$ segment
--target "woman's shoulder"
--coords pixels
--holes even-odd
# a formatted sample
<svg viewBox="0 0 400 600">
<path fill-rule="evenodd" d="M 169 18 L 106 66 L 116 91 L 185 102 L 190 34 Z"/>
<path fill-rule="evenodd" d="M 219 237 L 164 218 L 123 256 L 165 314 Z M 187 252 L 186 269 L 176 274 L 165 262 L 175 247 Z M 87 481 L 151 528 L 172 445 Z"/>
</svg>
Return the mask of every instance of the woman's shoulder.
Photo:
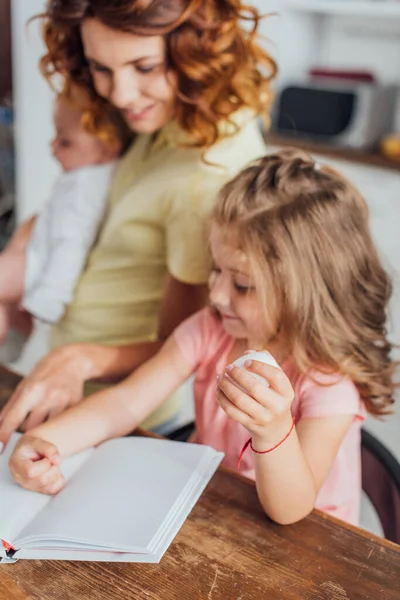
<svg viewBox="0 0 400 600">
<path fill-rule="evenodd" d="M 221 121 L 218 125 L 219 138 L 211 147 L 204 149 L 196 147 L 190 149 L 191 137 L 186 133 L 173 121 L 166 125 L 160 134 L 168 141 L 171 149 L 171 159 L 174 154 L 176 159 L 179 163 L 183 173 L 186 167 L 190 167 L 189 173 L 206 174 L 210 179 L 214 174 L 217 179 L 221 177 L 231 177 L 253 160 L 265 154 L 265 145 L 257 117 L 254 112 L 247 109 L 241 109 L 231 115 L 227 120 Z"/>
<path fill-rule="evenodd" d="M 247 109 L 242 109 L 231 115 L 229 122 L 222 122 L 219 128 L 221 136 L 219 140 L 208 150 L 205 155 L 208 161 L 212 164 L 221 164 L 233 175 L 254 160 L 264 155 L 266 151 L 266 147 L 264 142 L 258 117 L 251 111 Z"/>
<path fill-rule="evenodd" d="M 187 206 L 187 196 L 191 197 L 193 202 L 205 203 L 210 209 L 213 205 L 216 195 L 224 184 L 254 160 L 265 154 L 265 145 L 255 116 L 243 120 L 222 130 L 224 134 L 212 147 L 206 150 L 176 147 L 173 162 L 180 176 L 173 179 L 173 196 L 179 202 L 180 198 Z"/>
<path fill-rule="evenodd" d="M 238 111 L 231 124 L 221 125 L 221 138 L 212 147 L 205 151 L 200 148 L 190 148 L 186 134 L 178 128 L 174 121 L 167 124 L 157 136 L 139 135 L 120 160 L 113 179 L 111 189 L 111 198 L 117 200 L 135 187 L 140 174 L 140 185 L 143 193 L 143 186 L 149 187 L 149 193 L 163 199 L 164 211 L 183 209 L 186 213 L 189 197 L 191 207 L 205 207 L 207 212 L 211 209 L 216 195 L 222 186 L 248 164 L 265 153 L 265 147 L 256 117 Z M 146 169 L 141 170 L 145 163 Z"/>
</svg>

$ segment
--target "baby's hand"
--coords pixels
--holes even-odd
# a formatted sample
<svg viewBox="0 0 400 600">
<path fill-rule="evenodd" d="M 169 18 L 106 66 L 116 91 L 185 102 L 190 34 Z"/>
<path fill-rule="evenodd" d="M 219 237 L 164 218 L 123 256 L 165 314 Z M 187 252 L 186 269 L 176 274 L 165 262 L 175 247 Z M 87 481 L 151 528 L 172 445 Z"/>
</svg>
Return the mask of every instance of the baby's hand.
<svg viewBox="0 0 400 600">
<path fill-rule="evenodd" d="M 257 360 L 247 360 L 243 368 L 229 364 L 224 375 L 217 378 L 217 398 L 220 405 L 229 417 L 240 423 L 248 429 L 253 438 L 253 445 L 261 450 L 274 446 L 286 435 L 292 424 L 292 419 L 290 407 L 294 397 L 294 392 L 290 381 L 281 369 L 261 362 Z M 255 377 L 252 373 L 256 374 L 265 379 L 266 383 Z"/>
<path fill-rule="evenodd" d="M 9 467 L 12 475 L 15 481 L 28 490 L 48 494 L 56 494 L 64 486 L 65 480 L 59 468 L 60 458 L 57 447 L 52 444 L 40 438 L 29 435 L 23 435 L 17 444 L 9 460 Z"/>
</svg>

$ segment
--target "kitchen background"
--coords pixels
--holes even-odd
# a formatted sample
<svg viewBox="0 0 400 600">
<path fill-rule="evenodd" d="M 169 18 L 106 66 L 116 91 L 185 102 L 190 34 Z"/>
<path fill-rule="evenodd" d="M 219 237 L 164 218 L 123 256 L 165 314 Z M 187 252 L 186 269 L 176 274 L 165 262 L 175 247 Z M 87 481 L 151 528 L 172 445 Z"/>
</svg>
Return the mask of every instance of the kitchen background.
<svg viewBox="0 0 400 600">
<path fill-rule="evenodd" d="M 391 306 L 391 335 L 394 342 L 400 343 L 400 92 L 400 0 L 259 0 L 253 2 L 261 11 L 275 14 L 263 22 L 261 30 L 266 37 L 265 42 L 278 63 L 280 71 L 276 86 L 276 100 L 271 132 L 266 135 L 266 144 L 270 148 L 295 141 L 312 150 L 318 159 L 336 165 L 359 187 L 369 203 L 374 237 L 395 280 L 395 292 Z M 1 45 L 0 50 L 0 248 L 4 245 L 14 226 L 15 219 L 19 222 L 38 210 L 47 197 L 58 168 L 50 155 L 48 143 L 52 135 L 51 106 L 52 94 L 37 70 L 37 62 L 43 50 L 38 23 L 26 24 L 29 18 L 42 10 L 45 2 L 40 0 L 5 0 L 0 0 Z M 13 368 L 25 374 L 45 352 L 47 347 L 47 329 L 39 325 Z M 400 417 L 398 412 L 383 422 L 368 420 L 367 426 L 383 441 L 400 460 Z M 363 512 L 364 524 L 373 530 L 378 526 L 369 507 L 365 506 Z M 193 410 L 188 386 L 188 401 L 182 413 L 182 423 L 192 420 Z M 322 106 L 327 117 L 316 122 L 313 117 L 322 113 Z M 295 111 L 301 97 L 302 109 Z M 318 110 L 307 113 L 311 106 L 316 106 Z"/>
</svg>

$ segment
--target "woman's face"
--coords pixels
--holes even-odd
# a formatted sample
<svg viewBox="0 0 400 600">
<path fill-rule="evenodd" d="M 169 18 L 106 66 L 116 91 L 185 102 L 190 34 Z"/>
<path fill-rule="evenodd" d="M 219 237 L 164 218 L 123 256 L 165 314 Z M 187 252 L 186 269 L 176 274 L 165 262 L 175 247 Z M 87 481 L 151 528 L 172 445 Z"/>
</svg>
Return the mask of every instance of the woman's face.
<svg viewBox="0 0 400 600">
<path fill-rule="evenodd" d="M 176 95 L 176 75 L 167 69 L 165 41 L 162 36 L 140 36 L 110 28 L 94 18 L 88 18 L 81 24 L 81 35 L 85 56 L 89 66 L 97 93 L 108 100 L 119 109 L 131 130 L 138 133 L 155 133 L 173 118 Z"/>
</svg>

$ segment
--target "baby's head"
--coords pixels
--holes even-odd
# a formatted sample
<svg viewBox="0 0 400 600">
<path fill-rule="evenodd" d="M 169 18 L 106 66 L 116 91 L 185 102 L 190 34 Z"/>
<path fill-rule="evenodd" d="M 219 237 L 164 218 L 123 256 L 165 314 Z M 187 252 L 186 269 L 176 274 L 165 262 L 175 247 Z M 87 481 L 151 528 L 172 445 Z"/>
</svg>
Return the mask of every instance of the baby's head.
<svg viewBox="0 0 400 600">
<path fill-rule="evenodd" d="M 363 396 L 375 395 L 377 404 L 392 393 L 390 357 L 391 346 L 386 337 L 386 311 L 391 292 L 391 282 L 380 261 L 369 230 L 367 205 L 357 190 L 331 167 L 319 165 L 304 152 L 288 149 L 259 159 L 226 184 L 220 193 L 214 211 L 212 229 L 221 232 L 232 245 L 232 251 L 225 254 L 234 257 L 235 247 L 242 251 L 251 266 L 255 290 L 263 308 L 259 325 L 260 331 L 268 325 L 269 335 L 263 337 L 268 345 L 272 332 L 283 341 L 299 367 L 304 372 L 316 365 L 344 373 L 359 384 Z"/>
<path fill-rule="evenodd" d="M 103 164 L 117 159 L 123 149 L 125 141 L 119 123 L 113 119 L 114 114 L 111 110 L 108 114 L 106 109 L 99 119 L 96 128 L 91 127 L 86 121 L 86 115 L 91 101 L 82 90 L 75 88 L 59 94 L 56 99 L 54 109 L 55 136 L 51 143 L 52 152 L 64 171 L 72 171 L 87 166 Z"/>
</svg>

